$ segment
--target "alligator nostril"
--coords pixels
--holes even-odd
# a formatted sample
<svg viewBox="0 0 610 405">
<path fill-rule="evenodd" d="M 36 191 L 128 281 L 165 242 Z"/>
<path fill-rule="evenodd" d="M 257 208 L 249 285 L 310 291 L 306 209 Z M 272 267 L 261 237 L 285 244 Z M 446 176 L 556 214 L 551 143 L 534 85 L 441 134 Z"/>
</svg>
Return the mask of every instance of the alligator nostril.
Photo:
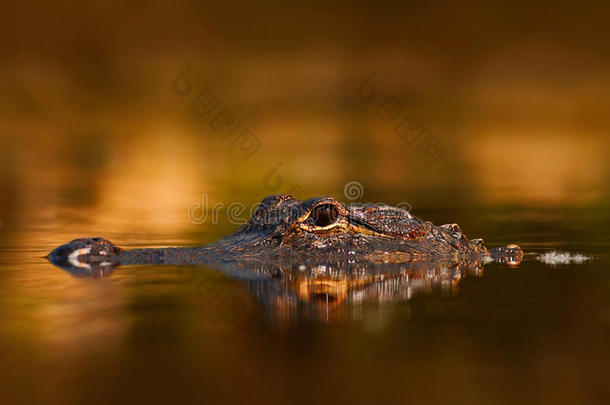
<svg viewBox="0 0 610 405">
<path fill-rule="evenodd" d="M 92 241 L 97 242 L 101 242 L 102 240 L 103 239 L 99 237 L 96 237 L 92 238 Z"/>
</svg>

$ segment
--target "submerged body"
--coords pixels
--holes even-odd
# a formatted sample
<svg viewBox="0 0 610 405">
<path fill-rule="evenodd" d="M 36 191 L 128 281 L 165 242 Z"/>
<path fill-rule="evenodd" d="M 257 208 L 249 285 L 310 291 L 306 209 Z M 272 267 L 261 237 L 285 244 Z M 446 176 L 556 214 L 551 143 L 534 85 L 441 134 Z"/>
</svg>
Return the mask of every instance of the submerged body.
<svg viewBox="0 0 610 405">
<path fill-rule="evenodd" d="M 428 261 L 437 261 L 457 263 L 497 261 L 518 263 L 523 255 L 521 247 L 514 245 L 488 250 L 482 239 L 468 239 L 456 224 L 436 225 L 413 216 L 406 210 L 385 205 L 356 204 L 346 205 L 328 197 L 317 198 L 301 201 L 289 195 L 271 195 L 264 199 L 249 221 L 234 233 L 212 244 L 196 247 L 122 250 L 103 238 L 83 238 L 74 240 L 53 250 L 48 257 L 51 262 L 74 273 L 107 272 L 119 265 L 138 264 L 191 265 L 201 264 L 222 266 L 228 263 L 248 263 L 249 268 L 286 266 L 297 263 L 304 265 L 313 265 L 325 263 L 350 264 L 395 264 Z"/>
</svg>

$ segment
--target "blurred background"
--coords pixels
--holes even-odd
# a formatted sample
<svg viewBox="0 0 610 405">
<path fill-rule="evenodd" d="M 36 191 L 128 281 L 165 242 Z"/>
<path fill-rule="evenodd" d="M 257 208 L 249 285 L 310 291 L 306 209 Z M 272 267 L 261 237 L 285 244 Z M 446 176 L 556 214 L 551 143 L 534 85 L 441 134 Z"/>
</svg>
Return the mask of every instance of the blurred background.
<svg viewBox="0 0 610 405">
<path fill-rule="evenodd" d="M 607 198 L 610 59 L 606 5 L 565 2 L 437 2 L 417 3 L 324 2 L 285 6 L 265 2 L 249 3 L 189 2 L 167 3 L 5 2 L 2 14 L 0 101 L 2 153 L 1 181 L 3 206 L 25 206 L 86 190 L 90 202 L 103 209 L 111 209 L 115 218 L 137 203 L 143 215 L 170 216 L 207 192 L 213 200 L 257 202 L 267 193 L 288 191 L 296 184 L 308 195 L 341 195 L 343 184 L 353 179 L 362 183 L 369 201 L 390 189 L 398 194 L 390 199 L 423 205 L 415 191 L 425 189 L 432 203 L 442 195 L 457 203 L 480 201 L 523 202 L 542 204 L 594 204 Z M 430 166 L 424 152 L 397 135 L 396 127 L 405 116 L 413 117 L 423 128 L 422 137 L 435 137 L 446 151 Z M 228 139 L 223 138 L 209 124 L 225 108 L 242 124 Z M 205 89 L 216 99 L 217 108 L 202 118 L 188 104 Z M 246 129 L 261 143 L 248 160 L 232 142 Z M 172 91 L 173 81 L 190 67 L 191 93 L 181 96 Z M 377 111 L 389 97 L 402 105 L 390 124 Z M 262 182 L 278 163 L 281 179 Z M 363 83 L 374 86 L 374 92 L 360 90 Z"/>
<path fill-rule="evenodd" d="M 484 307 L 488 295 L 473 294 L 470 304 L 445 307 L 441 298 L 411 315 L 427 326 L 430 314 L 454 320 L 451 338 L 466 353 L 460 356 L 446 347 L 431 364 L 423 354 L 438 337 L 438 324 L 405 332 L 393 322 L 403 315 L 385 315 L 388 351 L 381 350 L 363 328 L 291 330 L 301 340 L 267 340 L 278 353 L 250 347 L 227 358 L 198 348 L 204 333 L 211 342 L 237 333 L 223 324 L 198 317 L 205 305 L 185 293 L 194 289 L 177 272 L 148 270 L 96 283 L 71 278 L 40 259 L 52 248 L 78 236 L 101 235 L 125 247 L 201 244 L 214 240 L 237 228 L 224 214 L 217 222 L 193 223 L 188 207 L 206 200 L 224 210 L 234 201 L 249 207 L 269 194 L 286 192 L 302 198 L 331 194 L 341 201 L 408 203 L 415 214 L 440 223 L 458 221 L 469 237 L 484 236 L 490 245 L 518 242 L 526 248 L 568 247 L 595 254 L 607 251 L 610 126 L 610 5 L 597 1 L 338 2 L 322 1 L 286 5 L 275 2 L 153 2 L 6 1 L 0 7 L 0 293 L 0 351 L 6 361 L 1 373 L 7 403 L 32 400 L 79 401 L 85 398 L 115 399 L 113 392 L 137 400 L 143 392 L 128 384 L 138 372 L 157 382 L 149 402 L 167 402 L 182 385 L 213 390 L 212 397 L 233 393 L 232 366 L 250 362 L 259 366 L 242 370 L 238 378 L 251 380 L 250 391 L 277 399 L 296 398 L 291 390 L 322 363 L 347 397 L 374 397 L 375 388 L 363 386 L 350 395 L 350 379 L 359 369 L 358 344 L 371 350 L 364 356 L 369 372 L 382 373 L 401 346 L 399 337 L 408 334 L 423 352 L 402 353 L 417 359 L 407 372 L 394 363 L 391 372 L 434 390 L 418 373 L 422 368 L 447 380 L 459 372 L 465 380 L 497 381 L 503 374 L 491 361 L 500 361 L 505 369 L 520 370 L 529 355 L 538 362 L 522 378 L 524 398 L 566 400 L 599 393 L 585 388 L 585 369 L 596 370 L 590 362 L 570 369 L 582 353 L 558 356 L 565 349 L 558 338 L 543 351 L 518 350 L 499 354 L 500 330 L 483 335 L 495 343 L 488 345 L 474 337 L 482 331 L 457 315 L 465 308 Z M 484 388 L 461 385 L 425 398 L 438 399 L 450 391 L 463 403 L 478 399 L 504 401 L 511 387 L 490 384 Z M 528 310 L 502 313 L 515 321 L 512 338 L 531 328 L 531 321 L 518 322 Z M 563 365 L 562 383 L 569 388 L 566 398 L 553 394 L 557 382 L 544 376 Z M 597 335 L 608 330 L 610 315 L 599 312 Z M 345 195 L 344 186 L 353 180 L 362 186 L 357 197 Z M 356 336 L 342 358 L 333 358 L 345 342 L 340 336 Z M 333 398 L 333 383 L 326 381 L 318 395 Z M 288 377 L 286 392 L 264 390 Z M 251 300 L 238 284 L 225 281 L 236 294 Z M 566 300 L 564 289 L 544 304 L 558 303 Z M 94 382 L 100 380 L 115 388 L 108 392 Z M 376 381 L 390 393 L 394 383 Z M 154 378 L 152 370 L 160 368 L 168 372 Z M 556 318 L 562 332 L 571 325 Z M 583 287 L 577 301 L 592 293 Z M 587 311 L 570 312 L 573 321 Z M 230 374 L 213 376 L 216 369 Z"/>
</svg>

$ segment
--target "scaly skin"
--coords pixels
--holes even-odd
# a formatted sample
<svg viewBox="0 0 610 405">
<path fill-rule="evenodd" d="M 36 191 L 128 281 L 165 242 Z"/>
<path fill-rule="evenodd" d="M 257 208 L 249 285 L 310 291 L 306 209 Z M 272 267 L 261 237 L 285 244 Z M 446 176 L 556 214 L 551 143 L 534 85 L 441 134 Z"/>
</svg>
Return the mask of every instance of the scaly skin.
<svg viewBox="0 0 610 405">
<path fill-rule="evenodd" d="M 482 239 L 468 239 L 456 224 L 436 226 L 430 222 L 415 217 L 405 210 L 384 205 L 343 204 L 330 197 L 314 198 L 303 201 L 295 199 L 289 195 L 272 195 L 265 198 L 248 222 L 234 233 L 214 243 L 198 247 L 124 250 L 101 238 L 83 238 L 74 240 L 53 250 L 48 257 L 51 262 L 74 273 L 100 273 L 109 272 L 118 265 L 144 264 L 175 265 L 209 265 L 223 268 L 230 267 L 262 268 L 284 266 L 298 263 L 303 265 L 336 264 L 341 267 L 347 263 L 375 265 L 382 264 L 402 264 L 426 261 L 442 261 L 448 263 L 484 263 L 492 260 L 517 264 L 524 254 L 517 244 L 488 250 Z"/>
</svg>

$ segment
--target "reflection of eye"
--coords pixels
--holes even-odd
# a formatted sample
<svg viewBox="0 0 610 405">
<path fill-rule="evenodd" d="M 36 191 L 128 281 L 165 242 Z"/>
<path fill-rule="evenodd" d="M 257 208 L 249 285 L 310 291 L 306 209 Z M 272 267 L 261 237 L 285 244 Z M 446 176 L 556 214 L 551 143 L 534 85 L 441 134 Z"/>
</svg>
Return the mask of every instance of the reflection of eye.
<svg viewBox="0 0 610 405">
<path fill-rule="evenodd" d="M 326 293 L 314 293 L 312 294 L 311 295 L 311 300 L 315 302 L 324 303 L 332 303 L 336 301 L 337 301 L 338 297 L 337 296 Z"/>
<path fill-rule="evenodd" d="M 314 208 L 311 215 L 315 224 L 320 227 L 325 227 L 330 225 L 336 222 L 339 216 L 339 212 L 335 206 L 331 204 L 323 204 Z"/>
</svg>

